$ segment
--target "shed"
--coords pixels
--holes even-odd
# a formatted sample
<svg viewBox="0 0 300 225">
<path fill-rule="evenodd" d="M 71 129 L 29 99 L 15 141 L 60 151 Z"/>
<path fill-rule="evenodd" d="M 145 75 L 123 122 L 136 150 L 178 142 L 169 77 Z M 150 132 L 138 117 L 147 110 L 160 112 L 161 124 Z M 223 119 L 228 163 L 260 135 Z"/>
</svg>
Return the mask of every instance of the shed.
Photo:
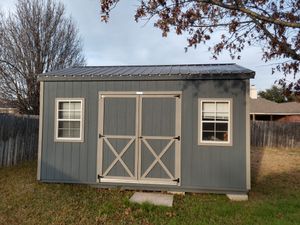
<svg viewBox="0 0 300 225">
<path fill-rule="evenodd" d="M 121 187 L 127 189 L 160 190 L 192 192 L 235 193 L 246 193 L 250 188 L 249 86 L 249 79 L 254 77 L 254 72 L 235 64 L 195 64 L 191 65 L 164 65 L 75 67 L 46 73 L 39 76 L 40 86 L 40 128 L 37 179 L 43 182 L 92 184 L 101 187 Z"/>
</svg>

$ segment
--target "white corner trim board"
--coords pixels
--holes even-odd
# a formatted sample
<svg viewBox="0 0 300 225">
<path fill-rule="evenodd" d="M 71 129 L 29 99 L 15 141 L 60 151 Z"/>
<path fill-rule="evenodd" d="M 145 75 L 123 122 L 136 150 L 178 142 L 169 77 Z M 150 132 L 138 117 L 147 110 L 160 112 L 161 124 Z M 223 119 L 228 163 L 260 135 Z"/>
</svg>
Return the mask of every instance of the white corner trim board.
<svg viewBox="0 0 300 225">
<path fill-rule="evenodd" d="M 43 113 L 44 89 L 44 83 L 42 80 L 40 83 L 40 104 L 39 121 L 39 129 L 38 146 L 38 155 L 37 176 L 37 180 L 40 180 L 41 178 L 41 161 L 42 147 L 43 123 Z"/>
<path fill-rule="evenodd" d="M 251 188 L 251 155 L 251 140 L 250 142 L 251 136 L 250 117 L 250 94 L 249 96 L 250 91 L 249 89 L 250 85 L 249 81 L 246 81 L 246 96 L 245 94 L 246 102 L 246 113 L 245 117 L 246 123 L 246 184 L 247 190 L 250 190 Z"/>
</svg>

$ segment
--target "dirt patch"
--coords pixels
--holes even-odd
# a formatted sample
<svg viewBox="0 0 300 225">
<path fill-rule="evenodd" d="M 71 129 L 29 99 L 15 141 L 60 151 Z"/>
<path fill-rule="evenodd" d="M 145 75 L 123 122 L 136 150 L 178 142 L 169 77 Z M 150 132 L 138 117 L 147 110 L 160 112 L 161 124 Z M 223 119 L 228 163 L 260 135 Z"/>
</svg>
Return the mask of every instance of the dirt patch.
<svg viewBox="0 0 300 225">
<path fill-rule="evenodd" d="M 252 149 L 251 152 L 252 179 L 256 181 L 263 179 L 268 176 L 275 174 L 292 174 L 296 173 L 300 176 L 300 149 L 289 150 L 287 149 Z"/>
</svg>

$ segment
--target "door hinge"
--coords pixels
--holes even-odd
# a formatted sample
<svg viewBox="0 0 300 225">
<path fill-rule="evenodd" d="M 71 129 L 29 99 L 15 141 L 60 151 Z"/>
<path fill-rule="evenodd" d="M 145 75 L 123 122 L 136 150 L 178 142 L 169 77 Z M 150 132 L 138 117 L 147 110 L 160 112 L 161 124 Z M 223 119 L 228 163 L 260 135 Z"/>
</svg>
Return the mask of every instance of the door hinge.
<svg viewBox="0 0 300 225">
<path fill-rule="evenodd" d="M 176 136 L 178 137 L 174 137 L 173 139 L 178 139 L 176 140 L 180 141 L 180 136 Z"/>
<path fill-rule="evenodd" d="M 100 134 L 99 133 L 99 138 L 101 138 L 106 137 L 104 135 Z"/>
<path fill-rule="evenodd" d="M 175 179 L 172 181 L 179 183 L 180 181 L 180 179 L 178 178 L 176 179 Z"/>
<path fill-rule="evenodd" d="M 98 174 L 98 176 L 99 184 L 101 182 L 101 178 L 105 178 L 104 177 Z"/>
</svg>

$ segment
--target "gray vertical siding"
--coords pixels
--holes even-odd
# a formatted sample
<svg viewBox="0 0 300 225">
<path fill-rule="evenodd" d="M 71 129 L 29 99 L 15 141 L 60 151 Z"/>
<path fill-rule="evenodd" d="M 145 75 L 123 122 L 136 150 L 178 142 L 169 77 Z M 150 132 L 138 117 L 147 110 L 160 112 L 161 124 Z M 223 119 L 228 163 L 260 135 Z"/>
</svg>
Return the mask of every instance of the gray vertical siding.
<svg viewBox="0 0 300 225">
<path fill-rule="evenodd" d="M 244 92 L 246 87 L 244 82 L 238 81 L 206 81 L 195 83 L 192 95 L 202 98 L 209 98 L 213 97 L 218 98 L 232 98 L 233 104 L 233 146 L 197 146 L 197 132 L 198 126 L 196 121 L 197 119 L 197 101 L 193 97 L 193 119 L 195 119 L 191 130 L 184 135 L 192 132 L 192 144 L 197 148 L 193 147 L 194 151 L 192 151 L 193 166 L 191 172 L 193 178 L 199 177 L 199 179 L 189 180 L 189 185 L 194 185 L 206 188 L 216 187 L 229 187 L 234 189 L 245 188 L 246 183 L 245 150 L 245 96 Z M 203 164 L 197 167 L 197 162 Z"/>
<path fill-rule="evenodd" d="M 42 156 L 41 175 L 41 181 L 95 183 L 96 173 L 97 142 L 98 138 L 97 128 L 98 120 L 98 92 L 103 91 L 182 91 L 183 95 L 182 102 L 182 119 L 181 124 L 182 128 L 181 157 L 181 188 L 190 188 L 208 190 L 235 190 L 246 191 L 246 151 L 245 102 L 246 80 L 214 80 L 180 81 L 176 81 L 74 81 L 54 82 L 46 81 L 45 84 L 44 106 Z M 198 98 L 232 98 L 233 104 L 233 145 L 224 147 L 218 146 L 197 146 L 198 124 Z M 84 130 L 84 143 L 54 142 L 54 106 L 56 97 L 80 97 L 85 99 Z M 115 127 L 119 130 L 123 130 L 123 127 Z M 165 109 L 161 108 L 163 114 Z M 129 114 L 131 109 L 127 109 Z M 148 125 L 151 126 L 151 120 Z M 155 124 L 154 118 L 152 123 Z"/>
</svg>

